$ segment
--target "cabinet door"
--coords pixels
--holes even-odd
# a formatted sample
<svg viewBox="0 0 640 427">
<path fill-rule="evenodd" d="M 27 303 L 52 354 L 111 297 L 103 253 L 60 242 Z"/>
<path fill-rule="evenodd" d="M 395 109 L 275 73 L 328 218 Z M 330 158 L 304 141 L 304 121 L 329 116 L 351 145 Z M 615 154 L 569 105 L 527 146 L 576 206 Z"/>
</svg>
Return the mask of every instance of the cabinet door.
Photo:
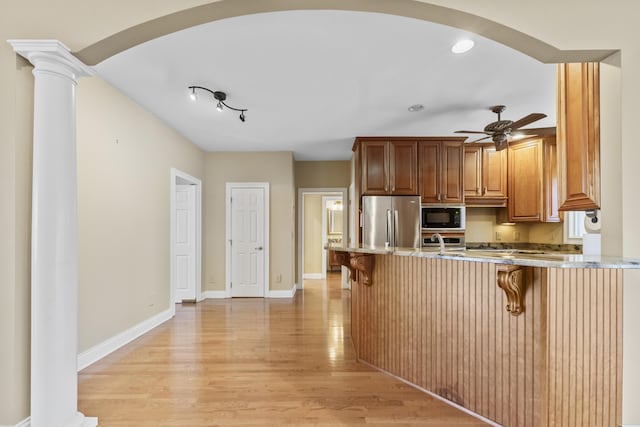
<svg viewBox="0 0 640 427">
<path fill-rule="evenodd" d="M 389 160 L 390 180 L 389 185 L 391 194 L 404 195 L 414 195 L 418 194 L 418 187 L 417 183 L 418 179 L 417 168 L 418 164 L 417 157 L 417 141 L 391 141 L 389 145 Z"/>
<path fill-rule="evenodd" d="M 483 148 L 482 163 L 482 187 L 481 191 L 483 197 L 496 198 L 507 198 L 507 150 L 496 151 L 494 147 L 486 146 Z"/>
<path fill-rule="evenodd" d="M 532 141 L 509 146 L 508 159 L 509 168 L 510 172 L 508 180 L 509 201 L 508 205 L 509 221 L 541 221 L 542 203 L 542 145 L 540 141 Z"/>
<path fill-rule="evenodd" d="M 464 172 L 464 193 L 465 197 L 477 197 L 482 195 L 482 146 L 476 145 L 465 145 Z"/>
<path fill-rule="evenodd" d="M 362 166 L 362 195 L 385 195 L 389 190 L 388 151 L 388 145 L 386 141 L 364 141 L 361 146 Z"/>
<path fill-rule="evenodd" d="M 441 146 L 440 141 L 421 142 L 418 151 L 419 160 L 418 164 L 419 180 L 419 191 L 422 203 L 438 203 L 440 200 L 440 168 Z"/>
<path fill-rule="evenodd" d="M 442 144 L 442 153 L 441 166 L 442 176 L 440 201 L 444 203 L 462 203 L 464 200 L 463 190 L 464 172 L 463 161 L 464 163 L 464 150 L 461 142 L 444 141 Z"/>
</svg>

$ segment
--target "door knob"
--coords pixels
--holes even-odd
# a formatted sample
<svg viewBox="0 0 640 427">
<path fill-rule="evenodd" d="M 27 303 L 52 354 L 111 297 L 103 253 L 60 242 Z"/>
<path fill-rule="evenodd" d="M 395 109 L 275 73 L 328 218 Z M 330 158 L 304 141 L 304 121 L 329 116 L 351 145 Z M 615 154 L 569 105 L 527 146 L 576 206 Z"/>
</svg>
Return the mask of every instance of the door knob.
<svg viewBox="0 0 640 427">
<path fill-rule="evenodd" d="M 261 246 L 257 247 L 254 249 L 260 251 L 263 250 L 263 247 Z"/>
</svg>

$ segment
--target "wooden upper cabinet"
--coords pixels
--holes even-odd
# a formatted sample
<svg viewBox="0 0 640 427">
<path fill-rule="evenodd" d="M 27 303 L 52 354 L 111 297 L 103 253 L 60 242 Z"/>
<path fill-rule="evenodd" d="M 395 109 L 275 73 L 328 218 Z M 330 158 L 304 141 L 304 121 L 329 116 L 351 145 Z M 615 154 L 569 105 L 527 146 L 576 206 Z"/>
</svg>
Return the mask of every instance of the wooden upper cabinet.
<svg viewBox="0 0 640 427">
<path fill-rule="evenodd" d="M 558 158 L 560 190 L 560 210 L 587 210 L 600 208 L 600 145 L 599 100 L 599 63 L 569 63 L 558 65 L 557 87 L 558 91 L 557 132 Z"/>
<path fill-rule="evenodd" d="M 509 195 L 508 210 L 509 220 L 515 222 L 531 221 L 544 222 L 559 222 L 560 218 L 557 209 L 557 175 L 556 146 L 554 137 L 538 139 L 521 142 L 510 145 L 508 151 L 508 165 L 510 172 L 508 176 L 508 189 Z"/>
<path fill-rule="evenodd" d="M 441 183 L 440 161 L 441 155 L 441 145 L 439 141 L 424 141 L 419 146 L 418 165 L 419 189 L 422 203 L 439 203 L 439 199 Z"/>
<path fill-rule="evenodd" d="M 482 167 L 482 180 L 483 184 L 482 193 L 484 197 L 494 199 L 507 199 L 507 150 L 496 151 L 495 146 L 483 146 Z"/>
<path fill-rule="evenodd" d="M 514 144 L 509 147 L 509 153 L 508 155 L 510 175 L 509 173 L 509 189 L 510 199 L 508 204 L 509 220 L 514 221 L 541 221 L 542 199 L 542 146 L 536 141 L 517 144 Z"/>
<path fill-rule="evenodd" d="M 461 141 L 420 141 L 418 155 L 418 165 L 419 187 L 422 203 L 462 203 L 464 199 L 463 188 L 464 172 L 463 168 L 464 160 L 464 151 Z"/>
<path fill-rule="evenodd" d="M 361 142 L 362 195 L 413 195 L 418 194 L 417 175 L 417 141 L 408 141 L 369 140 Z"/>
<path fill-rule="evenodd" d="M 464 191 L 465 199 L 468 205 L 470 197 L 480 197 L 482 193 L 482 146 L 478 145 L 465 145 L 464 164 Z"/>
<path fill-rule="evenodd" d="M 384 195 L 388 193 L 389 188 L 388 143 L 387 141 L 367 141 L 362 143 L 361 147 L 362 175 L 362 195 Z"/>
<path fill-rule="evenodd" d="M 391 194 L 400 195 L 414 195 L 418 194 L 417 159 L 417 141 L 391 141 L 389 144 L 389 169 L 390 173 L 389 184 Z"/>
<path fill-rule="evenodd" d="M 464 148 L 465 152 L 464 173 L 464 182 L 465 202 L 467 206 L 484 206 L 505 207 L 507 204 L 507 150 L 496 151 L 494 144 L 475 144 L 471 145 L 467 144 Z"/>
<path fill-rule="evenodd" d="M 442 142 L 442 156 L 441 165 L 442 169 L 441 176 L 441 194 L 440 201 L 444 203 L 463 203 L 464 199 L 463 189 L 464 173 L 464 151 L 462 142 L 447 141 Z"/>
</svg>

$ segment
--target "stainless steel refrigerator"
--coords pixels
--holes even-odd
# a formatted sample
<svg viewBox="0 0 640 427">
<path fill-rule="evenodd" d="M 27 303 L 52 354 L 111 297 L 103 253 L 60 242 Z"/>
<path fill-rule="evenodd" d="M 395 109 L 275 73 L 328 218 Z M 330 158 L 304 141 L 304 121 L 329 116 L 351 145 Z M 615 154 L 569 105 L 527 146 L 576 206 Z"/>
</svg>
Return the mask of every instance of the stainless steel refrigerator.
<svg viewBox="0 0 640 427">
<path fill-rule="evenodd" d="M 369 248 L 378 247 L 396 247 L 419 248 L 421 241 L 420 211 L 421 203 L 420 196 L 362 196 L 362 245 Z"/>
</svg>

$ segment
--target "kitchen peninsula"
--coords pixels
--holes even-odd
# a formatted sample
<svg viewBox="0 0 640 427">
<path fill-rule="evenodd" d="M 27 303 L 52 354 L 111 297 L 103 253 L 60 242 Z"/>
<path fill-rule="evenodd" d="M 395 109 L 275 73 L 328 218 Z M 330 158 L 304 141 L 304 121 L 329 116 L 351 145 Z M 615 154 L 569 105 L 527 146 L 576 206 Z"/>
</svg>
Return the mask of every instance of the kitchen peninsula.
<svg viewBox="0 0 640 427">
<path fill-rule="evenodd" d="M 432 250 L 330 247 L 352 272 L 352 337 L 359 360 L 471 411 L 495 423 L 506 426 L 526 426 L 621 425 L 622 314 L 622 268 L 640 268 L 640 260 L 559 254 L 498 254 L 466 251 L 441 254 Z"/>
</svg>

